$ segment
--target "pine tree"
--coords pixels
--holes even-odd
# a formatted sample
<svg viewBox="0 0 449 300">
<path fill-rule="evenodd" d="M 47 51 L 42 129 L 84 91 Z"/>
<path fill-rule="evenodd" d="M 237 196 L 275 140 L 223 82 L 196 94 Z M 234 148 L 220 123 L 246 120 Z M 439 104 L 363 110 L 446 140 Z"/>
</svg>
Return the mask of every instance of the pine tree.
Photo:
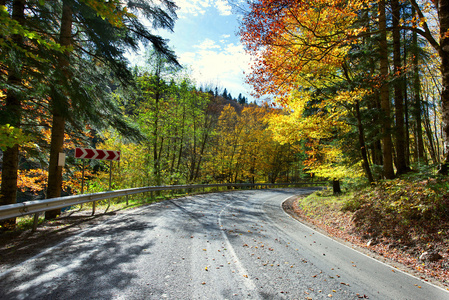
<svg viewBox="0 0 449 300">
<path fill-rule="evenodd" d="M 228 96 L 227 89 L 225 88 L 222 94 L 222 97 L 226 99 L 228 99 Z"/>
<path fill-rule="evenodd" d="M 23 89 L 22 80 L 23 71 L 19 61 L 23 59 L 24 55 L 19 51 L 14 51 L 16 46 L 19 49 L 24 47 L 24 37 L 19 33 L 12 35 L 11 39 L 13 44 L 10 49 L 12 58 L 16 59 L 17 65 L 10 64 L 7 73 L 7 81 L 6 83 L 8 87 L 6 95 L 5 104 L 2 108 L 1 121 L 0 125 L 6 126 L 7 124 L 20 130 L 21 124 L 22 108 L 21 110 L 23 93 L 20 91 Z M 15 203 L 17 195 L 17 177 L 19 154 L 19 145 L 16 144 L 4 150 L 3 154 L 2 177 L 2 182 L 0 194 L 0 204 L 3 205 Z M 25 0 L 15 0 L 12 4 L 13 9 L 12 12 L 11 20 L 17 22 L 19 26 L 23 26 L 25 22 Z M 14 228 L 16 220 L 14 218 L 1 223 L 3 228 Z M 7 50 L 3 48 L 2 52 Z"/>
</svg>

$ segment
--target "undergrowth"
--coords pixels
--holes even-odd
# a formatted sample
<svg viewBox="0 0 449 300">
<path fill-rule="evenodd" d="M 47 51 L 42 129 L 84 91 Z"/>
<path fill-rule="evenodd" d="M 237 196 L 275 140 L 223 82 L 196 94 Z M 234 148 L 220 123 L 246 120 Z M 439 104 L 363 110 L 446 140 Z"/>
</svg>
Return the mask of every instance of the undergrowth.
<svg viewBox="0 0 449 300">
<path fill-rule="evenodd" d="M 411 238 L 411 234 L 423 234 L 446 233 L 447 227 L 449 220 L 449 182 L 448 178 L 438 177 L 424 179 L 413 176 L 405 176 L 392 180 L 379 182 L 376 186 L 364 189 L 354 193 L 353 197 L 344 203 L 342 210 L 354 212 L 353 220 L 356 227 L 359 230 L 373 236 L 399 236 L 404 239 Z"/>
</svg>

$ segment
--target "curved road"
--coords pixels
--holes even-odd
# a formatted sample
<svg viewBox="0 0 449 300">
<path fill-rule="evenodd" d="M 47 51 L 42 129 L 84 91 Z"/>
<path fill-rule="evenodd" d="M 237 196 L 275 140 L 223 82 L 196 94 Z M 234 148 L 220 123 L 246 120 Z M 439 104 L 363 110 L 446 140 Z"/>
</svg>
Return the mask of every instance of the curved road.
<svg viewBox="0 0 449 300">
<path fill-rule="evenodd" d="M 0 299 L 250 299 L 382 299 L 449 299 L 449 293 L 441 288 L 433 286 L 368 257 L 313 230 L 287 215 L 281 208 L 282 202 L 294 195 L 309 193 L 310 189 L 264 190 L 241 191 L 193 196 L 146 206 L 117 216 L 100 225 L 86 230 L 20 265 L 0 274 Z"/>
</svg>

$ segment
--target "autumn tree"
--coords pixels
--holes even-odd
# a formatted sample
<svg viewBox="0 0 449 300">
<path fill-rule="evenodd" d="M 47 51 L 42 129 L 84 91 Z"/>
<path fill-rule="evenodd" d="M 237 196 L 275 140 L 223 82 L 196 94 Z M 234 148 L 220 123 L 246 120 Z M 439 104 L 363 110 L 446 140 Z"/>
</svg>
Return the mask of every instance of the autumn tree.
<svg viewBox="0 0 449 300">
<path fill-rule="evenodd" d="M 294 149 L 290 147 L 289 143 L 280 143 L 273 138 L 273 133 L 268 127 L 268 119 L 270 115 L 276 114 L 276 110 L 271 109 L 267 104 L 262 106 L 252 105 L 245 106 L 241 111 L 236 110 L 233 106 L 227 105 L 222 109 L 213 140 L 213 146 L 210 150 L 209 159 L 207 166 L 208 172 L 212 173 L 215 179 L 220 182 L 276 182 L 280 178 L 282 174 L 287 174 L 293 161 Z"/>
<path fill-rule="evenodd" d="M 351 123 L 357 128 L 360 153 L 367 178 L 371 183 L 373 179 L 369 166 L 371 162 L 367 149 L 372 148 L 372 162 L 383 165 L 383 177 L 390 178 L 395 176 L 393 164 L 393 148 L 396 155 L 395 163 L 398 174 L 408 171 L 408 147 L 405 143 L 409 140 L 408 123 L 409 106 L 405 100 L 407 89 L 404 79 L 408 67 L 405 52 L 401 52 L 401 33 L 412 32 L 422 36 L 441 54 L 439 46 L 424 15 L 431 16 L 432 7 L 441 8 L 430 3 L 422 3 L 418 5 L 412 0 L 407 4 L 413 7 L 416 13 L 411 17 L 402 17 L 398 3 L 394 1 L 356 1 L 351 3 L 335 1 L 322 1 L 307 3 L 286 0 L 282 1 L 261 0 L 250 2 L 250 9 L 244 16 L 240 34 L 248 50 L 257 60 L 248 79 L 258 95 L 275 95 L 278 102 L 288 108 L 297 107 L 295 103 L 299 91 L 308 94 L 308 97 L 321 94 L 322 111 L 327 114 L 338 108 L 354 116 L 358 123 Z M 354 101 L 350 93 L 361 89 L 364 96 Z M 390 90 L 394 87 L 394 112 L 390 105 Z M 388 47 L 389 31 L 393 33 L 393 51 Z M 365 129 L 366 123 L 374 117 L 374 127 Z M 394 72 L 390 73 L 389 61 L 392 55 Z M 345 100 L 342 93 L 335 93 L 343 87 L 347 92 Z M 394 144 L 390 133 L 396 128 Z M 422 130 L 417 128 L 417 136 L 419 142 Z M 348 118 L 341 115 L 343 122 L 352 122 Z M 382 148 L 382 157 L 377 156 L 378 150 Z M 381 128 L 381 134 L 374 132 L 375 128 Z M 416 119 L 420 129 L 422 119 Z M 303 102 L 305 107 L 309 105 Z"/>
<path fill-rule="evenodd" d="M 365 30 L 353 26 L 358 19 L 357 10 L 362 7 L 363 2 L 355 2 L 350 4 L 334 3 L 323 1 L 312 4 L 301 4 L 285 1 L 278 3 L 267 1 L 261 1 L 253 4 L 251 12 L 244 21 L 241 33 L 249 51 L 257 57 L 258 61 L 255 65 L 249 79 L 259 94 L 275 94 L 279 102 L 295 111 L 295 116 L 301 119 L 303 110 L 314 93 L 321 98 L 320 104 L 313 109 L 318 110 L 318 114 L 313 114 L 313 118 L 321 120 L 320 115 L 327 118 L 336 114 L 329 114 L 328 110 L 346 111 L 347 104 L 353 105 L 360 100 L 353 101 L 350 90 L 345 100 L 344 94 L 337 94 L 328 87 L 345 78 L 350 81 L 345 57 L 351 48 L 352 38 Z M 310 124 L 318 124 L 308 119 L 306 123 L 310 129 L 323 131 L 319 125 L 313 129 Z M 322 96 L 326 94 L 325 90 L 331 91 L 331 95 Z M 292 129 L 302 132 L 296 125 Z M 339 108 L 335 108 L 338 103 L 344 104 Z M 302 90 L 297 94 L 295 90 Z"/>
</svg>

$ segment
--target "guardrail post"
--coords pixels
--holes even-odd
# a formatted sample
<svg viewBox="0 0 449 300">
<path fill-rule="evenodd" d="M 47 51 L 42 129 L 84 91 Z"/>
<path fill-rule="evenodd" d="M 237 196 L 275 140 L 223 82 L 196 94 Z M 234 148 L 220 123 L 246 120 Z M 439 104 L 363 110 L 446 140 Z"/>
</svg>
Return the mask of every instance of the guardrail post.
<svg viewBox="0 0 449 300">
<path fill-rule="evenodd" d="M 129 196 L 130 195 L 126 195 L 126 206 L 128 206 Z"/>
<path fill-rule="evenodd" d="M 93 201 L 92 210 L 92 217 L 95 213 L 96 203 L 96 201 Z"/>
<path fill-rule="evenodd" d="M 39 218 L 39 213 L 35 213 L 34 216 L 33 225 L 32 232 L 36 232 L 38 224 Z"/>
</svg>

